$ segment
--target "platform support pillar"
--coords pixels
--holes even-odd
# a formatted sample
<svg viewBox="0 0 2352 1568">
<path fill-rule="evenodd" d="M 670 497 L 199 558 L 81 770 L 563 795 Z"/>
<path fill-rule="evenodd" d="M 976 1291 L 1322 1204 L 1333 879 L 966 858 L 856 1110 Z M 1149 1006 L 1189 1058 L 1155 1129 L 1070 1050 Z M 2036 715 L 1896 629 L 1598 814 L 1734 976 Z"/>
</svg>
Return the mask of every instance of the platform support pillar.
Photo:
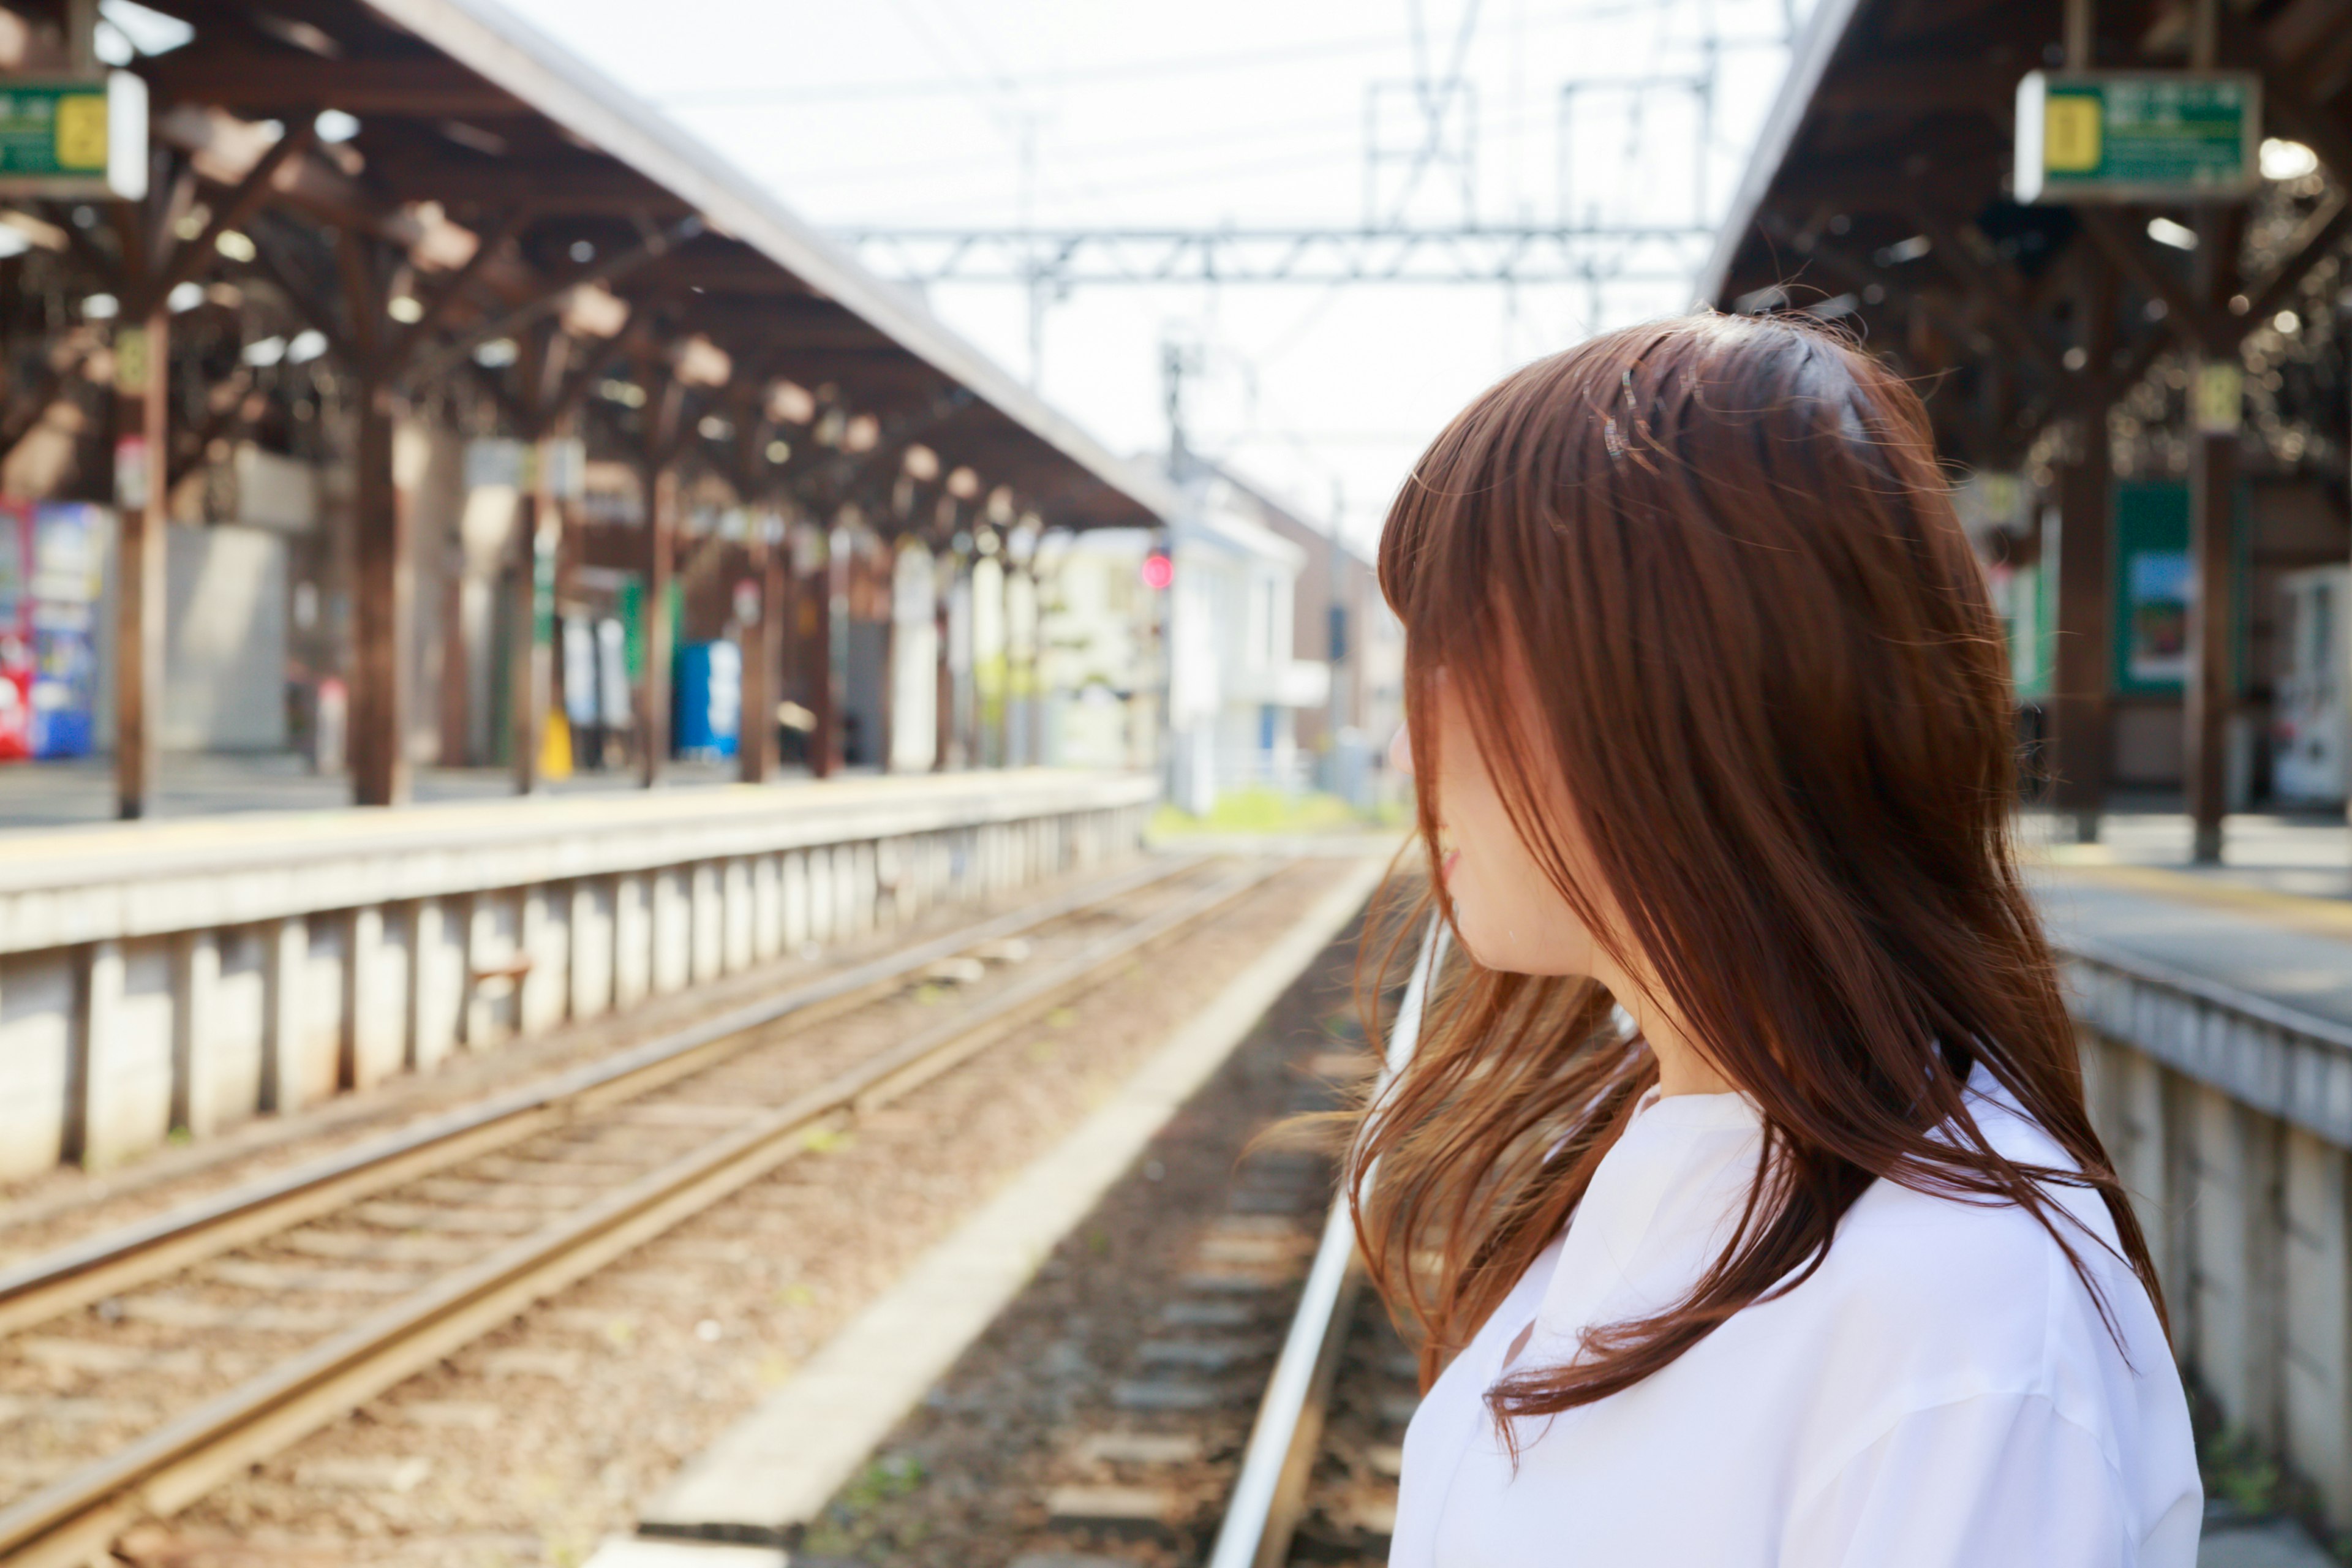
<svg viewBox="0 0 2352 1568">
<path fill-rule="evenodd" d="M 773 775 L 778 763 L 776 709 L 780 699 L 787 595 L 785 584 L 787 548 L 779 519 L 762 516 L 753 519 L 749 562 L 758 590 L 756 621 L 742 629 L 743 662 L 738 742 L 739 778 L 745 783 L 763 783 Z"/>
<path fill-rule="evenodd" d="M 119 438 L 115 475 L 118 525 L 115 689 L 115 768 L 118 816 L 127 820 L 151 814 L 156 781 L 157 730 L 164 675 L 164 555 L 168 498 L 168 403 L 170 315 L 159 306 L 140 325 L 117 331 L 115 359 Z"/>
<path fill-rule="evenodd" d="M 679 498 L 677 477 L 673 463 L 663 461 L 648 468 L 644 477 L 646 521 L 645 589 L 639 611 L 643 659 L 639 700 L 639 725 L 643 742 L 641 781 L 645 787 L 655 787 L 663 781 L 670 744 L 671 721 L 671 658 L 670 589 Z"/>
<path fill-rule="evenodd" d="M 814 597 L 817 623 L 811 648 L 813 662 L 811 690 L 814 724 L 809 742 L 811 772 L 815 778 L 830 778 L 839 772 L 843 759 L 843 725 L 845 692 L 848 577 L 851 533 L 838 524 L 827 531 Z"/>
<path fill-rule="evenodd" d="M 2184 710 L 2184 789 L 2193 833 L 2192 858 L 2201 865 L 2221 861 L 2227 800 L 2227 749 L 2233 699 L 2234 498 L 2243 389 L 2237 326 L 2227 303 L 2238 286 L 2239 258 L 2246 217 L 2243 206 L 2209 209 L 2200 216 L 2196 269 L 2198 289 L 2207 309 L 2201 345 L 2189 364 L 2189 548 L 2195 585 L 2189 610 L 2189 656 Z"/>
<path fill-rule="evenodd" d="M 876 689 L 880 696 L 871 760 L 877 772 L 887 774 L 895 771 L 896 733 L 899 717 L 896 688 L 898 641 L 897 595 L 898 550 L 886 539 L 886 613 L 882 620 Z"/>
<path fill-rule="evenodd" d="M 961 563 L 950 547 L 942 546 L 934 554 L 933 593 L 934 607 L 934 753 L 931 766 L 933 772 L 947 772 L 958 765 L 960 747 L 955 717 L 955 659 L 950 641 L 953 621 L 951 611 L 953 585 Z"/>
<path fill-rule="evenodd" d="M 354 658 L 351 741 L 355 805 L 372 806 L 405 805 L 411 795 L 411 772 L 407 756 L 408 664 L 405 645 L 412 623 L 413 571 L 405 510 L 395 486 L 391 389 L 372 376 L 360 382 L 355 485 Z"/>
<path fill-rule="evenodd" d="M 540 586 L 545 499 L 527 486 L 518 497 L 513 532 L 509 617 L 513 631 L 509 670 L 511 773 L 515 793 L 528 795 L 541 787 L 541 767 L 551 679 L 551 650 L 541 643 Z"/>
<path fill-rule="evenodd" d="M 2055 549 L 2056 598 L 2055 632 L 2045 758 L 2051 783 L 2051 804 L 2074 842 L 2095 842 L 2105 795 L 2110 741 L 2111 584 L 2108 578 L 2110 486 L 2110 460 L 2105 408 L 2101 407 L 2081 418 L 2076 456 L 2063 467 L 2059 482 L 2059 533 Z"/>
</svg>

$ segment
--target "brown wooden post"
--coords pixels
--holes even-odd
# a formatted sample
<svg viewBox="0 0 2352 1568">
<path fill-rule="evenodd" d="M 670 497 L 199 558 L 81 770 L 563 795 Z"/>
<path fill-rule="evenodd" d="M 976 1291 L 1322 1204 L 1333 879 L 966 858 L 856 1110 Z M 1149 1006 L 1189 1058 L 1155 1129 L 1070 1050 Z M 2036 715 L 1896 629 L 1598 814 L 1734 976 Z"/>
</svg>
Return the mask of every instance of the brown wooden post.
<svg viewBox="0 0 2352 1568">
<path fill-rule="evenodd" d="M 646 516 L 645 592 L 639 613 L 644 658 L 640 686 L 639 725 L 643 745 L 641 783 L 650 789 L 663 779 L 670 742 L 671 656 L 670 594 L 674 542 L 679 502 L 679 488 L 673 460 L 666 455 L 648 466 L 643 477 Z"/>
<path fill-rule="evenodd" d="M 849 533 L 838 524 L 824 532 L 824 557 L 816 575 L 812 599 L 817 623 L 810 648 L 812 666 L 810 688 L 814 725 L 809 739 L 809 757 L 812 774 L 820 779 L 835 776 L 843 763 L 843 722 L 846 654 Z"/>
<path fill-rule="evenodd" d="M 2185 704 L 2184 783 L 2193 837 L 2192 858 L 2199 864 L 2216 864 L 2221 857 L 2226 797 L 2229 725 L 2233 705 L 2231 658 L 2234 619 L 2232 555 L 2238 434 L 2236 417 L 2242 385 L 2235 353 L 2202 355 L 2191 367 L 2192 422 L 2189 483 L 2190 551 L 2196 585 L 2189 613 L 2190 657 Z"/>
<path fill-rule="evenodd" d="M 826 779 L 837 771 L 840 761 L 835 684 L 835 632 L 837 618 L 833 584 L 834 562 L 838 551 L 837 530 L 819 531 L 822 554 L 814 570 L 803 576 L 796 587 L 809 607 L 809 628 L 803 646 L 808 667 L 806 687 L 813 723 L 805 742 L 807 763 L 813 778 Z"/>
<path fill-rule="evenodd" d="M 467 574 L 462 529 L 443 544 L 440 617 L 442 639 L 437 710 L 440 728 L 439 762 L 444 766 L 466 765 L 476 762 L 471 747 L 471 658 L 465 629 L 464 586 Z"/>
<path fill-rule="evenodd" d="M 958 564 L 952 549 L 943 544 L 933 552 L 932 582 L 934 605 L 935 654 L 934 772 L 948 772 L 955 765 L 958 739 L 955 722 L 954 669 L 950 642 L 952 586 Z"/>
<path fill-rule="evenodd" d="M 513 633 L 509 662 L 511 773 L 516 794 L 533 794 L 542 784 L 540 769 L 549 701 L 550 658 L 538 636 L 539 532 L 543 499 L 536 485 L 526 485 L 519 490 L 513 527 L 509 613 Z"/>
<path fill-rule="evenodd" d="M 2105 795 L 2109 754 L 2112 593 L 2109 576 L 2111 482 L 2105 410 L 2104 402 L 2079 420 L 2078 452 L 2061 468 L 2058 490 L 2060 526 L 2053 566 L 2056 575 L 2055 632 L 2046 753 L 2053 807 L 2077 843 L 2095 842 Z"/>
<path fill-rule="evenodd" d="M 2189 496 L 2190 552 L 2195 585 L 2189 614 L 2189 658 L 2184 706 L 2184 789 L 2192 826 L 2192 858 L 2199 864 L 2216 864 L 2221 858 L 2227 796 L 2228 738 L 2234 700 L 2232 658 L 2234 639 L 2234 499 L 2242 389 L 2237 324 L 2227 302 L 2237 289 L 2244 208 L 2212 208 L 2200 217 L 2197 264 L 2198 294 L 2208 310 L 2200 326 L 2201 348 L 2189 363 Z"/>
<path fill-rule="evenodd" d="M 743 665 L 738 743 L 739 778 L 745 783 L 762 783 L 773 775 L 778 763 L 776 711 L 780 699 L 786 605 L 785 576 L 789 540 L 769 538 L 772 518 L 761 514 L 753 520 L 750 548 L 751 566 L 760 588 L 756 622 L 743 630 Z"/>
<path fill-rule="evenodd" d="M 412 622 L 413 570 L 405 534 L 407 519 L 394 480 L 394 425 L 389 389 L 380 378 L 363 377 L 360 382 L 354 500 L 353 680 L 351 735 L 355 805 L 383 806 L 406 804 L 412 789 L 406 752 L 407 678 L 405 646 Z"/>
<path fill-rule="evenodd" d="M 119 331 L 115 342 L 119 433 L 137 439 L 137 447 L 117 451 L 118 543 L 115 694 L 115 769 L 119 816 L 127 819 L 144 817 L 153 809 L 157 766 L 156 730 L 164 678 L 164 558 L 168 501 L 169 311 L 158 307 L 142 326 Z"/>
<path fill-rule="evenodd" d="M 896 544 L 886 542 L 884 614 L 878 658 L 877 687 L 879 700 L 874 762 L 878 772 L 887 774 L 893 767 L 897 715 L 896 683 L 898 550 Z"/>
</svg>

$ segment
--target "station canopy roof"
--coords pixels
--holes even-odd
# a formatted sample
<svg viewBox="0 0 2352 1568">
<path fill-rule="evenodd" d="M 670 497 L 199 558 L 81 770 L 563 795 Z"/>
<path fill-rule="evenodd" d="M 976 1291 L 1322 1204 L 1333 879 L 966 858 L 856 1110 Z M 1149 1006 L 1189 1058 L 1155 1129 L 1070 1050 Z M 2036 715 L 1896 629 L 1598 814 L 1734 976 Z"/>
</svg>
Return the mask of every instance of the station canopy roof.
<svg viewBox="0 0 2352 1568">
<path fill-rule="evenodd" d="M 2150 216 L 2179 220 L 2173 235 L 2188 236 L 2194 209 L 2018 204 L 2010 194 L 2016 93 L 2024 74 L 2061 64 L 2063 7 L 2053 0 L 1817 0 L 1701 280 L 1700 298 L 1727 311 L 1801 310 L 1842 321 L 1921 381 L 1946 453 L 1978 465 L 2011 467 L 2053 419 L 2110 405 L 2142 380 L 2160 353 L 2200 343 L 2231 346 L 2299 289 L 2352 226 L 2341 193 L 2352 170 L 2352 0 L 2219 0 L 2216 66 L 2261 75 L 2266 134 L 2299 141 L 2315 153 L 2325 176 L 2259 193 L 2244 229 L 2248 271 L 2218 300 L 2199 299 L 2190 256 L 2149 237 Z M 2095 58 L 2101 68 L 2180 69 L 2189 64 L 2189 0 L 2097 0 Z"/>
<path fill-rule="evenodd" d="M 864 425 L 844 447 L 836 428 L 823 458 L 844 468 L 926 446 L 943 477 L 968 467 L 964 489 L 1009 487 L 1014 504 L 1055 526 L 1151 525 L 1169 516 L 1173 500 L 1159 477 L 1116 456 L 939 321 L 914 295 L 877 277 L 727 162 L 539 30 L 484 0 L 142 0 L 194 29 L 189 41 L 133 62 L 150 86 L 154 142 L 177 150 L 216 214 L 276 212 L 329 237 L 320 255 L 331 293 L 338 233 L 367 235 L 419 278 L 424 320 L 412 322 L 406 375 L 412 386 L 458 369 L 485 344 L 556 318 L 606 317 L 578 329 L 591 346 L 572 374 L 656 353 L 719 407 L 724 397 L 755 411 L 777 398 L 803 423 L 820 400 Z M 314 141 L 310 128 L 329 110 L 356 119 L 356 131 L 334 145 Z M 21 14 L 63 21 L 62 0 L 7 0 Z M 274 121 L 297 145 L 272 157 Z"/>
</svg>

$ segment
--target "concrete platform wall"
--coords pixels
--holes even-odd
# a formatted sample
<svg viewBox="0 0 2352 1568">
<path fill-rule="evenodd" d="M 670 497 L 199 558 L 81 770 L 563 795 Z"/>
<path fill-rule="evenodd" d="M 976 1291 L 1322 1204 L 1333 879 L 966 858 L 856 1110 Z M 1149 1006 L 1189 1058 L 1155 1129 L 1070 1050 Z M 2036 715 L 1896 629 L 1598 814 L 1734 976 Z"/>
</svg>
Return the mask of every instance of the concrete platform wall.
<svg viewBox="0 0 2352 1568">
<path fill-rule="evenodd" d="M 2117 952 L 2074 952 L 2066 957 L 2092 1115 L 2134 1200 L 2165 1287 L 2177 1356 L 2228 1423 L 2251 1434 L 2313 1489 L 2337 1527 L 2352 1522 L 2352 1031 Z"/>
<path fill-rule="evenodd" d="M 28 1175 L 62 1160 L 102 1168 L 179 1136 L 200 1138 L 250 1116 L 299 1108 L 499 1044 L 903 922 L 939 904 L 971 900 L 1137 854 L 1155 789 L 1148 778 L 1040 772 L 850 781 L 809 788 L 723 790 L 110 827 L 0 846 L 0 1178 Z"/>
</svg>

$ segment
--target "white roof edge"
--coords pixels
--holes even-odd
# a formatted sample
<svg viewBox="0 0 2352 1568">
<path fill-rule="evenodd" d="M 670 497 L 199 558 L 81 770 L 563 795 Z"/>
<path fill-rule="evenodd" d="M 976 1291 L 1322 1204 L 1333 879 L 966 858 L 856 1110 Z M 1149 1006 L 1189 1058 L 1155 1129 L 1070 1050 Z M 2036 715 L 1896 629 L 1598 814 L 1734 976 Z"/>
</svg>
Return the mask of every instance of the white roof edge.
<svg viewBox="0 0 2352 1568">
<path fill-rule="evenodd" d="M 1804 120 L 1805 112 L 1863 0 L 1818 0 L 1792 51 L 1790 68 L 1760 133 L 1700 278 L 1699 300 L 1717 304 L 1738 252 Z"/>
<path fill-rule="evenodd" d="M 1197 509 L 1179 524 L 1180 538 L 1184 533 L 1202 535 L 1248 554 L 1282 563 L 1295 569 L 1304 567 L 1307 559 L 1306 550 L 1264 525 L 1223 510 L 1204 506 Z"/>
<path fill-rule="evenodd" d="M 1140 472 L 1020 384 L 899 287 L 880 278 L 704 143 L 546 33 L 491 0 L 364 0 L 370 8 L 540 110 L 572 132 L 676 194 L 727 235 L 761 250 L 815 289 L 853 311 L 1068 458 L 1165 520 L 1176 500 L 1154 476 Z"/>
</svg>

